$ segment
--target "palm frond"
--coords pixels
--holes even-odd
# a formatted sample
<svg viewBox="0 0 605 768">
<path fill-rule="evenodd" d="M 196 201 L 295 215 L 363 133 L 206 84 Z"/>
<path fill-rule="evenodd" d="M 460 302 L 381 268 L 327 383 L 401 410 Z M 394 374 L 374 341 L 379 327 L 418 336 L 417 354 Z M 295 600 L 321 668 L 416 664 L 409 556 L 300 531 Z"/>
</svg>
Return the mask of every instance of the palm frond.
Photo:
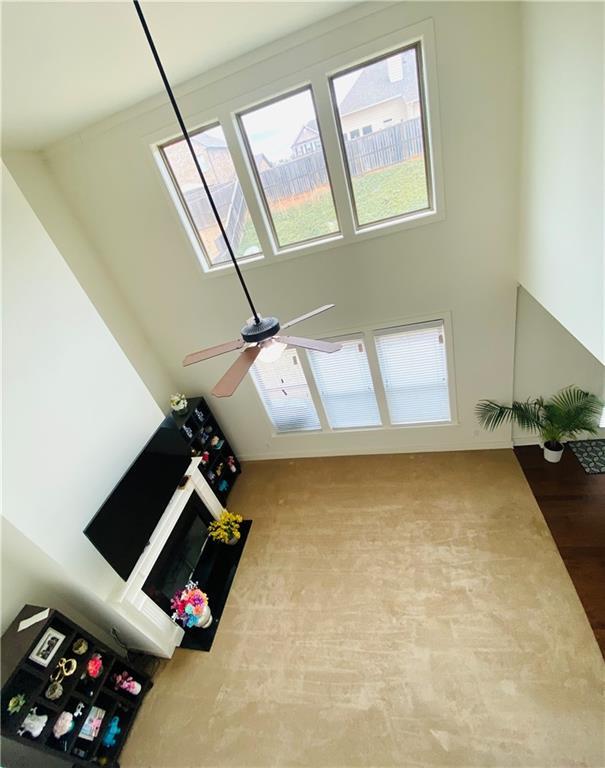
<svg viewBox="0 0 605 768">
<path fill-rule="evenodd" d="M 562 390 L 551 398 L 544 407 L 546 421 L 550 424 L 551 430 L 559 433 L 558 441 L 576 437 L 582 433 L 597 434 L 598 421 L 602 411 L 603 402 L 597 397 L 573 385 Z"/>
<path fill-rule="evenodd" d="M 502 405 L 490 400 L 483 400 L 478 403 L 475 410 L 478 421 L 485 429 L 494 430 L 503 424 L 511 421 L 528 430 L 539 430 L 542 426 L 540 405 L 535 401 L 518 402 L 514 401 L 511 406 Z"/>
</svg>

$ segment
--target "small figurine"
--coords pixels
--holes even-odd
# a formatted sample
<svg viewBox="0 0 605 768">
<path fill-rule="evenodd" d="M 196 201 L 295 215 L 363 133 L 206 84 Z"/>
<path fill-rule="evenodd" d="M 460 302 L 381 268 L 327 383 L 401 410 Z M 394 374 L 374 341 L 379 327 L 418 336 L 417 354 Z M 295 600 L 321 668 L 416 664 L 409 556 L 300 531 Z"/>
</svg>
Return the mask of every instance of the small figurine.
<svg viewBox="0 0 605 768">
<path fill-rule="evenodd" d="M 94 653 L 89 660 L 86 667 L 88 676 L 94 679 L 98 678 L 102 673 L 103 669 L 102 656 L 98 653 Z"/>
<path fill-rule="evenodd" d="M 202 423 L 204 419 L 204 415 L 202 411 L 201 411 L 199 407 L 194 409 L 194 413 L 197 419 Z"/>
<path fill-rule="evenodd" d="M 33 739 L 38 738 L 42 732 L 48 720 L 48 715 L 41 715 L 37 714 L 37 708 L 33 707 L 29 712 L 22 724 L 17 733 L 19 736 L 23 736 L 28 731 L 31 735 Z"/>
<path fill-rule="evenodd" d="M 209 461 L 209 452 L 207 451 L 205 451 L 202 453 L 201 462 L 202 465 L 206 465 Z"/>
<path fill-rule="evenodd" d="M 206 425 L 208 426 L 204 427 L 204 433 L 209 435 L 210 434 L 212 433 L 213 429 L 212 425 Z"/>
<path fill-rule="evenodd" d="M 187 437 L 190 439 L 193 437 L 193 432 L 191 428 L 187 425 L 184 425 L 182 428 Z"/>
<path fill-rule="evenodd" d="M 216 478 L 216 476 L 214 472 L 210 471 L 207 474 L 207 481 L 210 483 L 214 482 L 214 481 Z"/>
<path fill-rule="evenodd" d="M 72 648 L 73 652 L 77 655 L 83 655 L 88 649 L 88 642 L 83 638 L 78 638 L 75 642 Z"/>
<path fill-rule="evenodd" d="M 18 713 L 26 702 L 26 697 L 24 693 L 19 693 L 11 698 L 8 703 L 7 708 L 9 714 L 13 714 Z"/>
<path fill-rule="evenodd" d="M 134 679 L 127 671 L 123 671 L 122 673 L 113 675 L 112 678 L 114 685 L 114 689 L 117 690 L 121 689 L 133 695 L 138 695 L 141 690 L 141 684 Z"/>
<path fill-rule="evenodd" d="M 229 487 L 229 483 L 225 480 L 221 480 L 221 481 L 218 486 L 218 491 L 222 493 L 226 491 Z"/>
<path fill-rule="evenodd" d="M 117 736 L 122 732 L 119 726 L 119 716 L 114 716 L 111 720 L 102 738 L 102 742 L 105 747 L 109 748 L 115 746 L 117 740 Z"/>
<path fill-rule="evenodd" d="M 68 711 L 63 711 L 57 719 L 53 727 L 53 734 L 56 739 L 59 739 L 73 730 L 74 726 L 74 715 Z"/>
<path fill-rule="evenodd" d="M 220 462 L 216 468 L 215 471 L 217 477 L 221 475 L 224 467 L 224 463 L 222 462 Z"/>
<path fill-rule="evenodd" d="M 237 468 L 235 462 L 234 456 L 230 455 L 227 459 L 226 462 L 228 467 L 232 473 L 236 473 L 237 472 Z"/>
</svg>

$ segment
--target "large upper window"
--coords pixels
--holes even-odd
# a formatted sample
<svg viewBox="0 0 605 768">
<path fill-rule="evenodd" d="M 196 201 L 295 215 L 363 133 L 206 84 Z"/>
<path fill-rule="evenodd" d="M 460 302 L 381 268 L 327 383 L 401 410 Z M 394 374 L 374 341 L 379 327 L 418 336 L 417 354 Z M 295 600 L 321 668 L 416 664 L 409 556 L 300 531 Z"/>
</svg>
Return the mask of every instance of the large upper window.
<svg viewBox="0 0 605 768">
<path fill-rule="evenodd" d="M 277 432 L 299 431 L 320 429 L 320 422 L 318 416 L 297 351 L 293 349 L 287 349 L 276 362 L 264 362 L 257 360 L 251 370 L 252 377 L 265 408 Z"/>
<path fill-rule="evenodd" d="M 447 422 L 451 419 L 449 395 L 444 323 L 440 320 L 375 332 L 375 342 L 391 423 L 396 425 L 435 422 Z"/>
<path fill-rule="evenodd" d="M 237 258 L 259 256 L 261 249 L 235 170 L 222 128 L 218 125 L 192 134 L 192 144 L 221 219 Z M 171 176 L 184 211 L 207 261 L 207 266 L 217 266 L 230 261 L 226 246 L 185 140 L 181 139 L 162 145 L 160 151 Z"/>
<path fill-rule="evenodd" d="M 357 225 L 361 227 L 400 217 L 430 208 L 430 192 L 428 164 L 424 135 L 424 103 L 420 70 L 420 45 L 416 45 L 347 70 L 331 78 L 332 94 L 336 109 Z"/>
<path fill-rule="evenodd" d="M 363 338 L 357 337 L 352 339 L 339 340 L 343 346 L 339 352 L 330 354 L 309 351 L 309 358 L 316 383 L 330 426 L 334 429 L 343 428 L 354 428 L 380 425 L 381 421 Z"/>
<path fill-rule="evenodd" d="M 326 165 L 318 122 L 311 90 L 307 88 L 239 114 L 239 117 L 249 154 L 278 246 L 282 248 L 321 239 L 339 232 L 339 225 Z"/>
</svg>

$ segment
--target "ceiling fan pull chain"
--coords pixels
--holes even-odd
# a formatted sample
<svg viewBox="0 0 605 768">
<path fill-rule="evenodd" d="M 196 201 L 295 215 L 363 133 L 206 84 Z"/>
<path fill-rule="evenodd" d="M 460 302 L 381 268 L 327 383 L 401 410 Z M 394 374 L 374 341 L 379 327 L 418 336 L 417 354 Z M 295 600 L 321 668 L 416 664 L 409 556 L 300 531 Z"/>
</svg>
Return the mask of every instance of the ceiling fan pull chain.
<svg viewBox="0 0 605 768">
<path fill-rule="evenodd" d="M 255 324 L 260 324 L 260 319 L 253 302 L 236 259 L 230 242 L 200 165 L 172 89 L 168 80 L 138 0 L 133 0 L 134 5 L 158 69 L 184 138 L 191 154 L 194 163 L 210 204 L 213 213 L 233 264 L 240 283 L 252 312 Z"/>
</svg>

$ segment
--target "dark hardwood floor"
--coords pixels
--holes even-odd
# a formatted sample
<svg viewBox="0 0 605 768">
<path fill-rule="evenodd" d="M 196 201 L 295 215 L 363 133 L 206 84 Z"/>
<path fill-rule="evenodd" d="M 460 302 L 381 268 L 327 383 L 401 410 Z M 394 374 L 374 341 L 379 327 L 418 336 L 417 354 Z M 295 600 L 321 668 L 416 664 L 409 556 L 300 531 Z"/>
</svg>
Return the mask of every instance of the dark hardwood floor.
<svg viewBox="0 0 605 768">
<path fill-rule="evenodd" d="M 602 652 L 605 658 L 605 474 L 591 475 L 586 473 L 570 449 L 566 447 L 560 464 L 549 464 L 543 458 L 541 447 L 537 446 L 515 447 L 515 453 L 547 523 L 579 596 Z"/>
</svg>

